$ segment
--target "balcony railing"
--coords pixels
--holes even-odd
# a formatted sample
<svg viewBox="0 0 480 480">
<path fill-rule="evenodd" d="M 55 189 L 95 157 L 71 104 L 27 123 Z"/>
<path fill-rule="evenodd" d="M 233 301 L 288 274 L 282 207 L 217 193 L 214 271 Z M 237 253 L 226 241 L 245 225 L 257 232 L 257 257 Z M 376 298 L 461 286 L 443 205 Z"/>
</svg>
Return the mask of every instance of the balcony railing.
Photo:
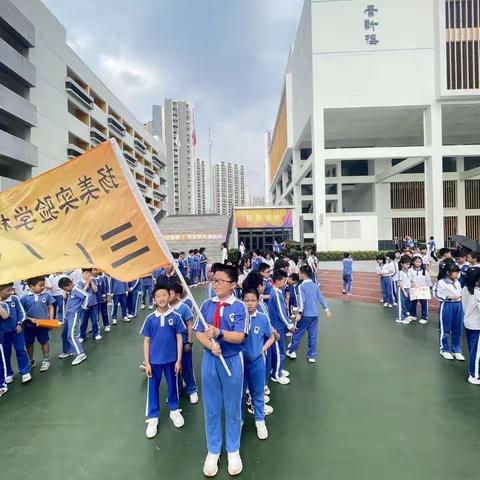
<svg viewBox="0 0 480 480">
<path fill-rule="evenodd" d="M 145 154 L 147 150 L 146 147 L 140 140 L 136 139 L 134 141 L 134 145 L 137 150 L 138 150 L 143 154 Z"/>
<path fill-rule="evenodd" d="M 152 160 L 154 165 L 158 168 L 163 168 L 165 165 L 166 167 L 166 163 L 157 156 L 156 155 L 152 155 Z"/>
<path fill-rule="evenodd" d="M 129 153 L 125 151 L 123 153 L 125 159 L 132 167 L 136 167 L 138 164 L 137 160 Z"/>
<path fill-rule="evenodd" d="M 92 110 L 94 105 L 94 101 L 93 97 L 88 94 L 83 87 L 82 87 L 74 80 L 70 77 L 66 77 L 65 86 L 66 90 L 69 94 L 83 105 L 90 110 Z"/>
<path fill-rule="evenodd" d="M 108 115 L 108 123 L 109 127 L 122 137 L 126 135 L 126 130 L 122 124 L 112 115 Z"/>
<path fill-rule="evenodd" d="M 69 159 L 74 158 L 81 155 L 85 153 L 85 150 L 78 146 L 73 144 L 68 144 L 67 147 L 67 155 Z"/>
<path fill-rule="evenodd" d="M 149 168 L 148 167 L 144 167 L 144 169 L 145 173 L 148 177 L 153 179 L 155 176 L 155 172 Z"/>
<path fill-rule="evenodd" d="M 141 191 L 146 192 L 148 188 L 146 184 L 145 184 L 141 181 L 140 180 L 136 180 L 138 187 L 139 185 L 140 190 L 143 190 Z"/>
<path fill-rule="evenodd" d="M 102 132 L 96 128 L 95 127 L 91 127 L 90 132 L 90 138 L 92 143 L 97 144 L 101 143 L 107 140 L 107 136 Z"/>
</svg>

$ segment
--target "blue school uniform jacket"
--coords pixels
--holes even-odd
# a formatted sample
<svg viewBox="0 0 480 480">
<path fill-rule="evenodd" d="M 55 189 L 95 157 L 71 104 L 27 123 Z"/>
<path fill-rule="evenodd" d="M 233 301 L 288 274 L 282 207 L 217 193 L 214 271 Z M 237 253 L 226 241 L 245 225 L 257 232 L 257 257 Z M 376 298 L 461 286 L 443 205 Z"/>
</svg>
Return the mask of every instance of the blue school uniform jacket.
<svg viewBox="0 0 480 480">
<path fill-rule="evenodd" d="M 111 279 L 110 286 L 110 294 L 113 295 L 122 295 L 127 293 L 128 291 L 128 283 L 120 281 L 112 277 Z"/>
<path fill-rule="evenodd" d="M 0 333 L 10 332 L 15 330 L 16 326 L 20 324 L 26 320 L 26 314 L 24 309 L 20 301 L 17 296 L 11 295 L 9 298 L 3 301 L 0 301 L 0 305 L 8 312 L 9 316 L 6 320 L 0 319 Z"/>
<path fill-rule="evenodd" d="M 255 313 L 249 316 L 249 332 L 245 344 L 244 353 L 246 360 L 253 361 L 255 360 L 263 354 L 263 346 L 266 340 L 272 336 L 273 332 L 268 316 L 262 313 L 257 310 Z"/>
<path fill-rule="evenodd" d="M 299 288 L 300 310 L 303 316 L 312 317 L 318 317 L 318 302 L 325 311 L 328 310 L 328 306 L 317 284 L 316 284 L 310 279 L 303 281 Z"/>
<path fill-rule="evenodd" d="M 48 305 L 54 305 L 55 300 L 50 294 L 45 292 L 38 295 L 31 292 L 30 293 L 21 298 L 20 301 L 25 311 L 27 317 L 39 319 L 49 319 Z"/>
<path fill-rule="evenodd" d="M 65 316 L 72 316 L 78 314 L 83 310 L 87 309 L 89 305 L 89 295 L 83 290 L 75 286 L 74 288 L 67 296 L 65 303 Z"/>
<path fill-rule="evenodd" d="M 292 323 L 287 313 L 287 311 L 284 296 L 282 291 L 274 287 L 273 287 L 270 300 L 268 303 L 268 311 L 270 319 L 272 325 L 276 330 L 280 332 L 288 330 L 292 325 Z"/>
</svg>

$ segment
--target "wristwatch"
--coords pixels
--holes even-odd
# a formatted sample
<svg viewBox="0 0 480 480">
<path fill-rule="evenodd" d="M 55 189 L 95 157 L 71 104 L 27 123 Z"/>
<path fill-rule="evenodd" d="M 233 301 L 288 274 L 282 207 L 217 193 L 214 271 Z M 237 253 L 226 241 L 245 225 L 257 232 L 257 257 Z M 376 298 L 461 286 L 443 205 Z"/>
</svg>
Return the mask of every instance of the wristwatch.
<svg viewBox="0 0 480 480">
<path fill-rule="evenodd" d="M 223 339 L 224 335 L 223 329 L 222 331 L 220 328 L 219 333 L 216 338 L 216 340 L 220 340 Z"/>
</svg>

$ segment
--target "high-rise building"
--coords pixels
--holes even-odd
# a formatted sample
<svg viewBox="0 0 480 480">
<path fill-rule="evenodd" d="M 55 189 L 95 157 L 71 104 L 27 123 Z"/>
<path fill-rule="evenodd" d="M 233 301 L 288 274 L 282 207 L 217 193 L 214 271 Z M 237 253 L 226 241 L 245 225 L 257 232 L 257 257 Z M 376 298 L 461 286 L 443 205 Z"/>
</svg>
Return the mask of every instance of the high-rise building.
<svg viewBox="0 0 480 480">
<path fill-rule="evenodd" d="M 294 240 L 316 243 L 318 250 L 336 250 L 392 248 L 392 239 L 408 235 L 422 243 L 434 236 L 438 248 L 454 234 L 480 239 L 480 15 L 480 0 L 404 0 L 400 1 L 378 0 L 373 2 L 305 0 L 294 46 L 290 49 L 274 128 L 269 145 L 268 193 L 275 205 L 293 205 Z"/>
<path fill-rule="evenodd" d="M 265 205 L 265 200 L 264 196 L 258 196 L 250 195 L 249 200 L 249 205 L 252 206 L 261 206 Z"/>
<path fill-rule="evenodd" d="M 164 143 L 156 140 L 66 43 L 66 30 L 40 0 L 0 0 L 0 189 L 4 189 L 60 164 L 68 158 L 76 157 L 92 147 L 111 138 L 115 138 L 152 213 L 157 214 L 165 210 L 166 188 L 166 148 Z"/>
<path fill-rule="evenodd" d="M 214 205 L 215 213 L 222 215 L 231 215 L 234 206 L 245 206 L 245 186 L 244 167 L 240 165 L 224 162 L 212 166 Z"/>
<path fill-rule="evenodd" d="M 159 105 L 153 105 L 152 110 L 152 129 L 151 134 L 158 137 L 162 139 L 164 138 L 163 125 L 163 107 Z"/>
<path fill-rule="evenodd" d="M 197 158 L 196 161 L 195 182 L 196 186 L 195 192 L 196 194 L 196 214 L 205 214 L 207 210 L 206 193 L 206 172 L 205 161 L 201 159 Z"/>
<path fill-rule="evenodd" d="M 169 99 L 165 99 L 164 106 L 164 140 L 166 144 L 167 156 L 168 196 L 168 214 L 192 214 L 196 213 L 195 200 L 195 184 L 194 180 L 195 162 L 195 134 L 193 104 L 188 102 Z"/>
</svg>

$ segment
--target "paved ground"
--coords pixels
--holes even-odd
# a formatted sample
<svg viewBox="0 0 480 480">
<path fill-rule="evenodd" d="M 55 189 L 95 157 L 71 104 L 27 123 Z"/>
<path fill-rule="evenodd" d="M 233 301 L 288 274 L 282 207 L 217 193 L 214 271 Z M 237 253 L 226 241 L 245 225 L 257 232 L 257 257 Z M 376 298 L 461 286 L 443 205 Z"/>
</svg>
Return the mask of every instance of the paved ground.
<svg viewBox="0 0 480 480">
<path fill-rule="evenodd" d="M 335 480 L 399 480 L 478 479 L 480 432 L 480 388 L 467 384 L 465 363 L 445 361 L 438 356 L 436 321 L 426 326 L 394 324 L 389 314 L 377 305 L 330 300 L 335 317 L 321 320 L 319 360 L 315 366 L 305 363 L 303 347 L 296 361 L 287 360 L 292 379 L 290 386 L 272 386 L 272 401 L 275 411 L 268 421 L 271 438 L 261 443 L 255 436 L 252 417 L 246 423 L 242 445 L 245 468 L 241 478 L 255 480 L 266 478 L 288 480 L 305 478 Z M 28 387 L 16 383 L 0 401 L 0 468 L 2 479 L 55 480 L 114 479 L 118 480 L 199 479 L 205 452 L 202 406 L 184 404 L 185 428 L 175 431 L 163 409 L 158 436 L 152 441 L 144 437 L 145 381 L 137 368 L 142 356 L 138 332 L 142 318 L 133 323 L 118 325 L 101 343 L 85 342 L 89 357 L 86 363 L 75 368 L 59 360 L 54 360 L 51 370 L 44 374 L 34 371 L 34 379 Z M 224 459 L 218 479 L 228 478 Z M 54 341 L 53 352 L 59 354 L 58 338 Z M 197 371 L 200 351 L 196 345 Z"/>
</svg>

